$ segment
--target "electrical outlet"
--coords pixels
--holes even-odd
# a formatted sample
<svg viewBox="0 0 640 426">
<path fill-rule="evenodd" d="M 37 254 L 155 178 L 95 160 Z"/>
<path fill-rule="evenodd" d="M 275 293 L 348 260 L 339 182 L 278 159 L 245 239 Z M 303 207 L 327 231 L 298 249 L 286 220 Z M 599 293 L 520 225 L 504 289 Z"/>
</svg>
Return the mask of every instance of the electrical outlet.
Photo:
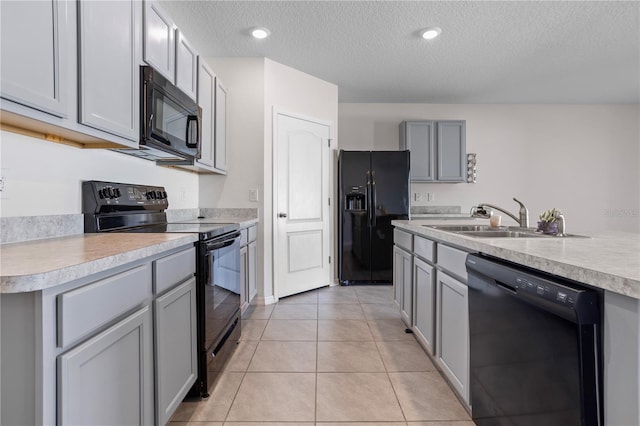
<svg viewBox="0 0 640 426">
<path fill-rule="evenodd" d="M 430 192 L 426 194 L 427 196 L 427 201 L 432 202 L 433 202 L 435 198 L 434 193 L 430 193 Z"/>
<path fill-rule="evenodd" d="M 414 196 L 414 201 L 418 202 L 422 200 L 422 194 L 417 192 L 416 192 L 412 195 Z"/>
<path fill-rule="evenodd" d="M 258 194 L 258 190 L 257 188 L 253 188 L 249 190 L 249 200 L 253 202 L 257 202 L 259 198 Z"/>
<path fill-rule="evenodd" d="M 4 191 L 5 189 L 5 178 L 2 176 L 0 176 L 0 192 Z"/>
</svg>

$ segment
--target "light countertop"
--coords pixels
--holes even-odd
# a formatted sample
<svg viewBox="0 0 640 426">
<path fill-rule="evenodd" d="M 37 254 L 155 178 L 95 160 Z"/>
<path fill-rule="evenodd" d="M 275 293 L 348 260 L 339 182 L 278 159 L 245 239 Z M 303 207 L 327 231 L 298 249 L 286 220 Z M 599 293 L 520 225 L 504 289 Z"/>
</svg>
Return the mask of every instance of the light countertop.
<svg viewBox="0 0 640 426">
<path fill-rule="evenodd" d="M 635 298 L 640 300 L 640 234 L 616 232 L 603 232 L 590 235 L 586 238 L 476 238 L 429 228 L 424 225 L 438 225 L 434 220 L 401 220 L 392 222 L 397 228 L 402 229 L 472 251 L 479 252 L 600 288 Z M 447 220 L 444 224 L 479 224 L 479 221 L 459 220 Z M 488 220 L 481 223 L 488 225 Z"/>
<path fill-rule="evenodd" d="M 170 250 L 197 241 L 197 234 L 168 233 L 151 234 L 139 233 L 104 233 L 100 234 L 80 234 L 76 235 L 0 245 L 0 293 L 12 293 L 42 290 L 134 261 Z"/>
</svg>

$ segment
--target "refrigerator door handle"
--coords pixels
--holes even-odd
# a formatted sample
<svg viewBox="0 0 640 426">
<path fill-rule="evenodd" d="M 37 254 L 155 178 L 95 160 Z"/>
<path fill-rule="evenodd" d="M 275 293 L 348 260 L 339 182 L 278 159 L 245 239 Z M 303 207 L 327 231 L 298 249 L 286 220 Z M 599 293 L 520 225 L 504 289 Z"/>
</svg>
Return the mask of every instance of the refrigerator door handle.
<svg viewBox="0 0 640 426">
<path fill-rule="evenodd" d="M 371 212 L 371 225 L 375 227 L 377 224 L 376 208 L 377 200 L 376 184 L 375 177 L 375 171 L 372 171 L 371 174 L 372 178 L 371 187 L 371 204 L 370 208 Z"/>
<path fill-rule="evenodd" d="M 366 205 L 365 207 L 367 211 L 367 218 L 368 226 L 372 226 L 372 218 L 371 211 L 372 213 L 371 198 L 371 193 L 372 195 L 371 186 L 371 172 L 368 170 L 366 173 L 367 177 L 366 186 Z"/>
</svg>

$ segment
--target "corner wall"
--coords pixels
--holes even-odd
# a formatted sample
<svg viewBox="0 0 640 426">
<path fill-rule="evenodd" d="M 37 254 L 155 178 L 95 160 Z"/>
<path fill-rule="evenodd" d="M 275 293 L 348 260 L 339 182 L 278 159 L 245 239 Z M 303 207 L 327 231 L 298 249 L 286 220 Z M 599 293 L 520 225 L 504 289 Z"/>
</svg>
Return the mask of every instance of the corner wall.
<svg viewBox="0 0 640 426">
<path fill-rule="evenodd" d="M 517 206 L 512 197 L 521 199 L 529 209 L 531 226 L 535 226 L 539 213 L 554 206 L 565 213 L 569 233 L 590 232 L 605 230 L 640 232 L 640 105 L 498 105 L 378 104 L 339 104 L 340 136 L 341 149 L 384 150 L 397 150 L 399 145 L 399 122 L 411 119 L 466 119 L 467 152 L 477 153 L 478 182 L 474 184 L 412 183 L 412 193 L 434 193 L 434 202 L 411 203 L 415 205 L 458 205 L 467 213 L 471 206 L 483 202 L 495 204 L 517 213 Z"/>
</svg>

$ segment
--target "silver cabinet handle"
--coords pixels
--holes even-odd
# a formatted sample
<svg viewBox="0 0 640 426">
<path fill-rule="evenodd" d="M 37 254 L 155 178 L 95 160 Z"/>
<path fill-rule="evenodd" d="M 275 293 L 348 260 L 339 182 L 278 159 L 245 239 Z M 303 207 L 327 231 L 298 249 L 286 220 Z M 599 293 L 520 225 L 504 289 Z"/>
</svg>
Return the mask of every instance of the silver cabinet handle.
<svg viewBox="0 0 640 426">
<path fill-rule="evenodd" d="M 286 218 L 287 216 L 287 214 L 285 213 L 279 213 L 278 216 L 280 218 Z"/>
</svg>

